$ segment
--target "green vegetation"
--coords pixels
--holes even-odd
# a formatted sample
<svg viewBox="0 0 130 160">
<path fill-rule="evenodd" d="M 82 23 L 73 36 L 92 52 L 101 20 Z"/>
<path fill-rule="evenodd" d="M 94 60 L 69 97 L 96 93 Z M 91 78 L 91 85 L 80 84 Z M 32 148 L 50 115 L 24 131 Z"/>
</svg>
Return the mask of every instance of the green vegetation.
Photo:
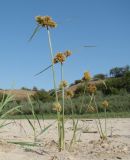
<svg viewBox="0 0 130 160">
<path fill-rule="evenodd" d="M 96 96 L 97 104 L 99 107 L 99 112 L 103 112 L 104 111 L 101 106 L 102 101 L 105 99 L 109 102 L 110 106 L 108 110 L 109 114 L 111 112 L 116 112 L 121 113 L 130 112 L 130 71 L 128 70 L 121 76 L 123 77 L 109 77 L 104 79 L 106 80 L 103 81 L 106 85 L 101 81 L 100 83 L 96 83 L 95 81 L 92 82 L 96 84 L 97 89 Z M 31 98 L 34 108 L 36 114 L 44 114 L 44 116 L 50 114 L 52 115 L 55 114 L 55 110 L 54 112 L 52 102 L 54 101 L 55 97 L 55 91 L 53 90 L 47 91 L 43 90 L 45 89 L 39 90 L 35 87 L 32 89 L 35 89 L 35 93 Z M 76 91 L 75 89 L 74 95 L 72 99 L 73 107 L 73 112 L 78 115 L 80 106 L 81 105 L 82 97 L 84 90 L 83 80 L 76 80 L 75 83 L 76 84 L 80 83 L 82 85 L 77 86 Z M 22 105 L 21 109 L 24 114 L 28 115 L 32 114 L 28 100 L 14 100 L 7 104 L 6 110 L 12 108 L 17 105 Z M 89 113 L 86 108 L 89 101 L 90 101 L 90 97 L 88 92 L 86 88 L 86 92 L 84 96 L 84 104 L 82 108 L 82 113 L 81 111 L 80 115 L 85 115 Z M 66 115 L 70 115 L 72 112 L 72 108 L 70 104 L 70 100 L 68 100 L 65 96 L 65 109 L 64 111 Z M 16 115 L 22 114 L 15 111 L 9 114 Z M 62 103 L 62 99 L 60 99 L 61 92 L 59 92 L 59 101 L 61 105 Z M 0 94 L 0 101 L 2 100 L 3 96 L 3 94 Z M 7 96 L 5 93 L 4 96 L 5 99 Z M 103 74 L 98 74 L 101 75 Z"/>
<path fill-rule="evenodd" d="M 108 112 L 107 114 L 107 118 L 130 118 L 130 112 Z M 95 113 L 88 113 L 80 115 L 78 114 L 74 114 L 74 118 L 77 119 L 75 118 L 84 119 L 93 119 L 97 118 L 97 114 Z M 14 115 L 12 116 L 10 115 L 5 118 L 6 119 L 25 119 L 25 116 L 23 115 Z M 44 115 L 44 120 L 51 119 L 56 119 L 56 114 L 54 113 L 52 114 L 46 114 Z M 104 113 L 102 112 L 99 113 L 100 118 L 104 118 Z M 72 117 L 72 115 L 66 115 L 65 118 L 67 119 L 71 119 Z M 37 117 L 40 119 L 38 120 L 43 119 L 42 115 L 38 114 Z M 29 120 L 30 119 L 34 119 L 32 115 L 28 115 Z"/>
<path fill-rule="evenodd" d="M 109 107 L 108 112 L 130 112 L 130 95 L 127 91 L 122 89 L 115 95 L 116 94 L 108 95 L 104 95 L 101 91 L 97 91 L 96 96 L 97 104 L 99 107 L 99 112 L 103 112 L 104 111 L 101 106 L 102 101 L 105 99 L 108 101 L 109 101 L 110 106 Z M 36 114 L 42 114 L 46 115 L 47 114 L 55 114 L 55 112 L 52 107 L 52 101 L 48 102 L 44 100 L 45 96 L 43 99 L 38 98 L 36 94 L 36 98 L 32 97 L 32 101 L 34 108 Z M 22 106 L 21 109 L 22 110 L 24 114 L 28 115 L 32 114 L 32 112 L 28 100 L 24 100 L 20 101 L 12 101 L 8 104 L 7 105 L 6 109 L 12 108 L 17 105 L 21 105 Z M 73 105 L 73 109 L 75 114 L 79 114 L 80 107 L 82 99 L 82 97 L 81 96 L 77 96 L 72 98 Z M 90 100 L 90 98 L 87 93 L 86 94 L 84 97 L 84 104 L 82 110 L 81 115 L 88 113 L 87 109 L 87 105 Z M 72 111 L 71 108 L 70 102 L 69 100 L 65 98 L 65 113 L 66 115 L 70 115 Z M 16 115 L 20 114 L 22 114 L 16 111 L 10 114 Z M 40 96 L 41 98 L 41 93 Z M 53 97 L 52 98 L 53 100 Z M 60 102 L 61 104 L 61 101 Z"/>
</svg>

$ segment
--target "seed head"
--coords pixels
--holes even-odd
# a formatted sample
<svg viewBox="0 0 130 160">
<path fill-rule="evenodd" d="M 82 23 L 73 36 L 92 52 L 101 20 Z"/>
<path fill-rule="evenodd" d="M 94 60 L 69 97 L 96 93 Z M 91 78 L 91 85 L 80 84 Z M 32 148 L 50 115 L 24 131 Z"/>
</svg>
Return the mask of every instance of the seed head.
<svg viewBox="0 0 130 160">
<path fill-rule="evenodd" d="M 102 104 L 104 108 L 108 108 L 109 104 L 107 100 L 104 100 L 102 103 Z"/>
<path fill-rule="evenodd" d="M 96 110 L 96 108 L 92 106 L 88 106 L 87 111 L 90 112 L 95 112 Z"/>
<path fill-rule="evenodd" d="M 88 87 L 88 91 L 90 94 L 95 93 L 97 89 L 95 85 L 96 84 L 89 84 Z"/>
<path fill-rule="evenodd" d="M 67 97 L 72 98 L 74 95 L 73 91 L 71 90 L 67 90 L 66 93 Z"/>
<path fill-rule="evenodd" d="M 64 54 L 66 58 L 72 54 L 72 52 L 68 50 L 64 52 Z"/>
<path fill-rule="evenodd" d="M 88 81 L 91 80 L 91 76 L 89 72 L 88 71 L 84 73 L 84 75 L 83 79 Z"/>
<path fill-rule="evenodd" d="M 64 86 L 64 88 L 68 86 L 68 85 L 67 81 L 64 80 L 60 82 L 59 88 L 63 88 Z"/>
<path fill-rule="evenodd" d="M 57 53 L 54 59 L 61 63 L 63 63 L 66 59 L 65 55 L 60 52 L 58 53 Z"/>
<path fill-rule="evenodd" d="M 58 63 L 58 61 L 56 57 L 54 57 L 53 62 L 54 64 Z"/>
<path fill-rule="evenodd" d="M 46 27 L 46 28 L 50 27 L 51 28 L 55 28 L 57 24 L 56 25 L 56 21 L 55 23 L 50 16 L 36 16 L 35 18 L 38 24 L 42 26 L 42 27 Z"/>
<path fill-rule="evenodd" d="M 61 106 L 59 102 L 54 102 L 53 105 L 53 110 L 58 111 L 56 112 L 61 112 Z"/>
</svg>

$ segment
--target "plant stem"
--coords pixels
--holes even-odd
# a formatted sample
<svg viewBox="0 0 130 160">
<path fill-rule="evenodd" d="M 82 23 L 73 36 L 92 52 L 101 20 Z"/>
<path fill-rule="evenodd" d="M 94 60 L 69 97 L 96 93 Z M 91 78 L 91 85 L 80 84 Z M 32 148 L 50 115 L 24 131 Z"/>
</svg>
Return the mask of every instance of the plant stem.
<svg viewBox="0 0 130 160">
<path fill-rule="evenodd" d="M 48 38 L 49 45 L 50 51 L 51 61 L 52 65 L 51 69 L 52 67 L 53 78 L 53 82 L 55 93 L 56 99 L 57 104 L 58 102 L 58 97 L 56 83 L 56 77 L 55 73 L 53 60 L 54 58 L 52 49 L 51 38 L 49 28 L 47 28 Z M 58 130 L 59 144 L 60 144 L 61 135 L 60 132 L 61 128 L 60 130 L 61 127 L 60 124 L 60 112 L 57 111 L 57 115 L 58 125 Z M 59 146 L 59 150 L 61 150 L 61 146 Z"/>
<path fill-rule="evenodd" d="M 65 145 L 65 137 L 64 124 L 64 87 L 62 84 L 62 137 L 61 142 L 62 140 L 61 144 L 62 142 L 62 148 L 64 151 Z M 63 82 L 63 63 L 61 63 L 61 82 Z"/>
<path fill-rule="evenodd" d="M 74 114 L 73 105 L 71 97 L 69 97 L 70 102 L 71 106 L 72 118 L 73 125 L 73 129 L 74 131 L 75 122 L 74 118 Z"/>
<path fill-rule="evenodd" d="M 48 37 L 49 45 L 51 58 L 52 66 L 53 80 L 54 88 L 55 90 L 56 102 L 58 102 L 58 97 L 56 83 L 56 77 L 55 73 L 53 60 L 54 58 L 53 54 L 51 41 L 50 32 L 48 28 L 47 27 Z"/>
<path fill-rule="evenodd" d="M 94 94 L 92 94 L 94 101 L 95 106 L 96 108 L 97 116 L 98 120 L 101 133 L 100 136 L 102 138 L 104 138 L 104 133 L 103 135 L 102 127 L 99 115 L 98 108 L 95 98 Z"/>
<path fill-rule="evenodd" d="M 88 107 L 92 105 L 91 104 L 93 100 L 94 96 L 93 98 L 93 94 L 89 96 L 91 97 Z M 99 135 L 101 135 L 99 127 L 96 119 L 95 118 L 95 122 L 99 133 Z M 96 108 L 96 110 L 97 110 L 97 109 Z"/>
<path fill-rule="evenodd" d="M 78 118 L 75 124 L 73 135 L 70 143 L 69 150 L 70 150 L 74 140 L 76 139 L 76 133 L 79 120 Z M 86 86 L 87 86 L 85 82 L 84 90 L 82 98 L 82 101 L 79 113 L 80 115 L 83 107 L 84 98 L 86 90 Z"/>
<path fill-rule="evenodd" d="M 104 109 L 105 117 L 105 134 L 107 137 L 107 124 L 106 119 L 107 117 L 106 112 L 106 108 Z"/>
</svg>

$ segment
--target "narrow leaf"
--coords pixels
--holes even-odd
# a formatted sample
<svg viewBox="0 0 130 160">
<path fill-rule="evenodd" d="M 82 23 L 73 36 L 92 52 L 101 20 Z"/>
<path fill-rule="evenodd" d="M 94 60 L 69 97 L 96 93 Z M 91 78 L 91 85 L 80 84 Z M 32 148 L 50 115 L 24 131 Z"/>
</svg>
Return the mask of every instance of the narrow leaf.
<svg viewBox="0 0 130 160">
<path fill-rule="evenodd" d="M 31 41 L 35 35 L 39 30 L 40 29 L 40 25 L 37 25 L 37 26 L 34 30 L 30 38 L 29 37 L 29 41 Z"/>
<path fill-rule="evenodd" d="M 4 113 L 0 118 L 1 119 L 5 118 L 8 114 L 17 109 L 21 107 L 22 106 L 17 106 L 13 108 Z"/>
<path fill-rule="evenodd" d="M 26 146 L 39 146 L 39 144 L 37 143 L 25 142 L 18 142 L 12 141 L 8 141 L 8 143 L 16 144 Z"/>
<path fill-rule="evenodd" d="M 56 121 L 54 122 L 43 129 L 37 136 L 37 137 L 42 134 L 50 128 Z"/>
<path fill-rule="evenodd" d="M 43 70 L 34 75 L 35 76 L 37 76 L 47 70 L 51 67 L 53 66 L 51 65 L 47 67 Z"/>
</svg>

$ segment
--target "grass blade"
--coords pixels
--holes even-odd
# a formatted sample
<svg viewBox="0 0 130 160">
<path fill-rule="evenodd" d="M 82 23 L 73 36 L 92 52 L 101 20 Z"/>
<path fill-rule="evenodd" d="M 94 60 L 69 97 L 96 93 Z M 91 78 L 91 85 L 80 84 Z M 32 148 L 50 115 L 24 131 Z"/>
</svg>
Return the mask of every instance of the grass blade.
<svg viewBox="0 0 130 160">
<path fill-rule="evenodd" d="M 13 122 L 11 122 L 4 124 L 3 122 L 0 126 L 0 128 L 1 128 L 6 126 L 12 123 Z"/>
<path fill-rule="evenodd" d="M 35 76 L 37 76 L 47 70 L 51 67 L 53 66 L 51 65 L 47 67 L 43 70 L 34 75 Z"/>
<path fill-rule="evenodd" d="M 54 122 L 43 129 L 42 130 L 37 136 L 38 137 L 39 136 L 49 129 L 56 121 Z"/>
<path fill-rule="evenodd" d="M 39 30 L 40 29 L 40 25 L 37 25 L 37 26 L 34 30 L 30 38 L 29 37 L 29 41 L 31 41 L 35 35 Z"/>
<path fill-rule="evenodd" d="M 8 141 L 8 143 L 16 144 L 24 146 L 31 146 L 35 147 L 35 146 L 39 147 L 39 144 L 37 143 L 25 142 L 18 142 L 12 141 Z"/>
<path fill-rule="evenodd" d="M 6 117 L 7 115 L 15 110 L 16 110 L 22 106 L 17 106 L 9 110 L 2 115 L 1 115 L 0 119 L 2 119 Z"/>
<path fill-rule="evenodd" d="M 34 126 L 30 120 L 27 115 L 24 114 L 21 110 L 17 109 L 17 111 L 23 114 L 32 128 L 33 130 L 34 131 L 35 131 L 35 127 Z"/>
</svg>

